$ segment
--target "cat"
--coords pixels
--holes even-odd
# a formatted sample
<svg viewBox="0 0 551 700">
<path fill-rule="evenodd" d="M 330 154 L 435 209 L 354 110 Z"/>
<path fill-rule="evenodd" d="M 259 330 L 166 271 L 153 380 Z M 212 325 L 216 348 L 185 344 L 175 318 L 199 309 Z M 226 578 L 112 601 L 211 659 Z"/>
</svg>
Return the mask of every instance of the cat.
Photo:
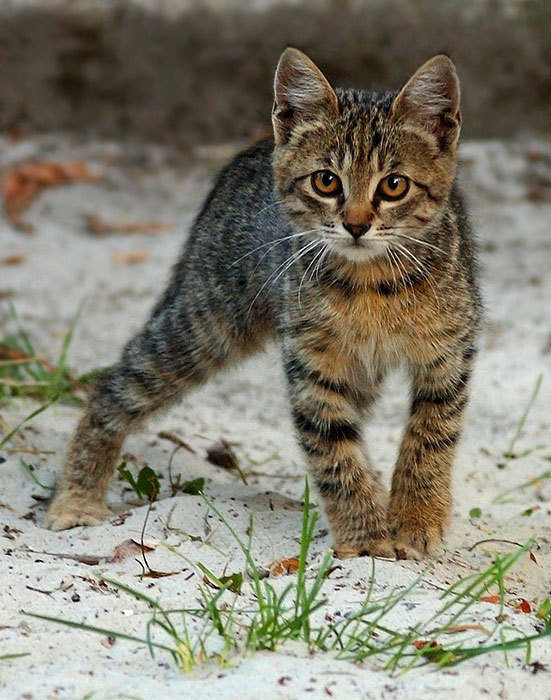
<svg viewBox="0 0 551 700">
<path fill-rule="evenodd" d="M 273 135 L 239 154 L 220 174 L 195 222 L 167 287 L 141 331 L 126 346 L 118 364 L 98 379 L 88 407 L 75 433 L 45 524 L 55 530 L 98 523 L 107 516 L 106 493 L 125 436 L 155 411 L 169 406 L 220 370 L 254 353 L 275 337 L 280 343 L 293 421 L 308 470 L 331 526 L 335 556 L 425 557 L 440 547 L 450 516 L 452 463 L 461 432 L 481 316 L 475 245 L 456 179 L 456 153 L 461 124 L 459 83 L 452 60 L 441 54 L 426 62 L 397 93 L 333 88 L 315 64 L 297 49 L 287 48 L 279 60 L 274 80 Z M 411 407 L 388 499 L 361 439 L 362 421 L 377 397 L 384 375 L 397 364 L 407 367 L 411 381 Z"/>
</svg>

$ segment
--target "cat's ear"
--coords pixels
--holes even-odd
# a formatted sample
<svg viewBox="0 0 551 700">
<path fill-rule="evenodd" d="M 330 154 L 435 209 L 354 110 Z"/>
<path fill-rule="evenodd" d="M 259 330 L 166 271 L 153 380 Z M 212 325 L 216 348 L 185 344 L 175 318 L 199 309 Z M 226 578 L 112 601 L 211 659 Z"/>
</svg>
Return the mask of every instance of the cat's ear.
<svg viewBox="0 0 551 700">
<path fill-rule="evenodd" d="M 460 107 L 460 89 L 458 79 L 453 62 L 446 55 L 437 55 L 428 61 L 415 73 L 401 90 L 393 103 L 392 114 L 399 123 L 412 123 L 434 134 L 442 150 L 456 144 L 459 135 L 461 122 Z"/>
<path fill-rule="evenodd" d="M 313 62 L 302 52 L 293 48 L 287 48 L 281 56 L 276 70 L 274 84 L 274 102 L 272 118 L 276 143 L 281 145 L 287 142 L 292 131 L 298 124 L 304 123 L 324 113 L 329 117 L 338 115 L 339 109 L 337 96 L 325 77 Z"/>
</svg>

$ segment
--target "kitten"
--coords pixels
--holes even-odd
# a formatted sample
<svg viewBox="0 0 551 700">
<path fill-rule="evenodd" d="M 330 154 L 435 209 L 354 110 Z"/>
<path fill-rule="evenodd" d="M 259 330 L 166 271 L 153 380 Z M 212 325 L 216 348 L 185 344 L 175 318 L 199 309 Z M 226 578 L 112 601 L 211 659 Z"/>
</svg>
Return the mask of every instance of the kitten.
<svg viewBox="0 0 551 700">
<path fill-rule="evenodd" d="M 455 180 L 457 142 L 460 130 L 459 86 L 453 63 L 443 55 L 432 58 L 396 93 L 333 89 L 318 68 L 300 51 L 288 48 L 280 58 L 275 78 L 274 137 L 252 146 L 224 168 L 197 218 L 168 286 L 142 330 L 128 343 L 117 366 L 98 379 L 90 404 L 76 431 L 46 524 L 54 530 L 98 523 L 109 514 L 104 499 L 124 437 L 156 410 L 169 406 L 220 370 L 260 349 L 269 338 L 279 338 L 295 428 L 309 472 L 321 496 L 338 556 L 376 555 L 420 558 L 434 551 L 441 542 L 450 514 L 452 465 L 462 423 L 481 312 L 472 237 Z M 362 423 L 388 370 L 402 363 L 411 376 L 411 410 L 393 477 L 389 503 L 361 442 Z"/>
</svg>

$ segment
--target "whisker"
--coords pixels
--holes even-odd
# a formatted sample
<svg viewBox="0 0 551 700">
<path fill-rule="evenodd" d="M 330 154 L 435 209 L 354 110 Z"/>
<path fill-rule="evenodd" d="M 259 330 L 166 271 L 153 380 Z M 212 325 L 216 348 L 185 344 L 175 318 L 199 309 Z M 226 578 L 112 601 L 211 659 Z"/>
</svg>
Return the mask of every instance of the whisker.
<svg viewBox="0 0 551 700">
<path fill-rule="evenodd" d="M 257 218 L 260 214 L 267 210 L 276 206 L 282 204 L 282 200 L 277 200 L 277 201 L 269 205 L 268 205 L 257 212 L 253 218 Z"/>
<path fill-rule="evenodd" d="M 253 299 L 250 305 L 247 313 L 247 317 L 249 316 L 255 302 L 267 285 L 271 282 L 272 286 L 292 265 L 292 264 L 314 247 L 320 244 L 321 240 L 313 240 L 315 241 L 310 241 L 297 251 L 295 251 L 287 258 L 270 274 Z"/>
<path fill-rule="evenodd" d="M 317 261 L 318 257 L 324 252 L 325 248 L 325 243 L 324 245 L 322 241 L 322 247 L 320 251 L 316 253 L 306 268 L 302 277 L 299 285 L 297 298 L 299 307 L 301 307 L 301 290 L 307 275 L 310 268 L 314 266 Z M 311 276 L 310 279 L 311 282 Z"/>
<path fill-rule="evenodd" d="M 296 233 L 276 239 L 273 241 L 269 241 L 261 245 L 246 253 L 231 264 L 232 267 L 237 264 L 242 260 L 247 257 L 267 246 L 271 246 L 268 252 L 276 245 L 284 241 L 299 237 L 307 234 L 316 231 L 316 229 L 309 230 Z"/>
<path fill-rule="evenodd" d="M 402 233 L 397 233 L 393 230 L 390 232 L 399 237 L 412 241 L 430 248 L 442 253 L 443 255 L 447 253 L 441 248 L 421 239 L 416 238 Z"/>
</svg>

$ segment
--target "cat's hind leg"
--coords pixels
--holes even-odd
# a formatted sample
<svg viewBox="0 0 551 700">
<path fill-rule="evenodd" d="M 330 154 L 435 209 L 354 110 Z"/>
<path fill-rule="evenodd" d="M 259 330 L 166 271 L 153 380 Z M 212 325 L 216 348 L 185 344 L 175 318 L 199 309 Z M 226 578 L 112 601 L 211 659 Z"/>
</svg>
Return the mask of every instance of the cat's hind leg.
<svg viewBox="0 0 551 700">
<path fill-rule="evenodd" d="M 122 445 L 127 434 L 138 427 L 154 412 L 175 402 L 191 389 L 203 383 L 215 371 L 236 355 L 227 330 L 222 322 L 208 321 L 195 300 L 192 304 L 179 297 L 178 302 L 165 308 L 159 307 L 144 327 L 127 345 L 118 364 L 100 377 L 95 386 L 87 409 L 70 444 L 63 471 L 58 480 L 56 493 L 45 518 L 46 525 L 51 529 L 60 530 L 79 525 L 96 525 L 109 514 L 106 502 L 107 491 Z"/>
</svg>

